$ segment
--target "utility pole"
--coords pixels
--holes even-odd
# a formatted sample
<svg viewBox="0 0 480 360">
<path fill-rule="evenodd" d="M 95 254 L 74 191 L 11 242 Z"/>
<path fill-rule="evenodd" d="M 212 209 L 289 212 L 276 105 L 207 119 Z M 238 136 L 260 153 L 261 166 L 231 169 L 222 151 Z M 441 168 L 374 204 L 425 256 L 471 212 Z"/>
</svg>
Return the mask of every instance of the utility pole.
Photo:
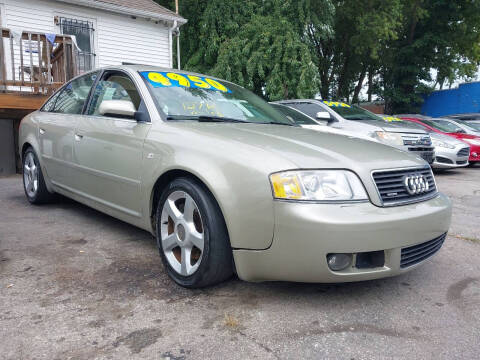
<svg viewBox="0 0 480 360">
<path fill-rule="evenodd" d="M 180 71 L 180 41 L 179 39 L 180 35 L 180 31 L 181 30 L 177 29 L 178 33 L 177 31 L 177 66 Z M 178 0 L 175 0 L 175 9 L 177 16 L 179 13 L 179 5 Z"/>
</svg>

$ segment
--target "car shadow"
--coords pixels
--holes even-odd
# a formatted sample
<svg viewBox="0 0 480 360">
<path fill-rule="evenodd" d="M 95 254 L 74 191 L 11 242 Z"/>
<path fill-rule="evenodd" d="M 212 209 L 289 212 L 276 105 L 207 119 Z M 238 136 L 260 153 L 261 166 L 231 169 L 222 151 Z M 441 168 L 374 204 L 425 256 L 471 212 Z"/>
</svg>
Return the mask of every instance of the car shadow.
<svg viewBox="0 0 480 360">
<path fill-rule="evenodd" d="M 103 233 L 121 234 L 121 238 L 116 239 L 110 235 L 108 240 L 103 240 L 101 256 L 105 256 L 103 267 L 94 269 L 86 267 L 78 270 L 79 265 L 68 261 L 58 265 L 59 272 L 55 278 L 59 291 L 57 295 L 73 292 L 86 293 L 96 293 L 104 297 L 109 297 L 114 301 L 123 301 L 141 296 L 170 303 L 188 301 L 195 299 L 229 309 L 235 306 L 242 308 L 258 307 L 272 302 L 285 304 L 295 301 L 300 301 L 308 306 L 337 306 L 338 301 L 358 303 L 371 301 L 376 298 L 386 302 L 393 301 L 416 283 L 424 281 L 428 276 L 423 267 L 412 273 L 390 278 L 358 282 L 330 284 L 279 282 L 268 282 L 250 283 L 240 280 L 235 276 L 220 284 L 202 289 L 185 289 L 175 284 L 168 276 L 159 256 L 155 238 L 150 233 L 68 198 L 59 195 L 56 202 L 40 206 L 31 206 L 26 199 L 18 194 L 13 194 L 7 199 L 31 213 L 28 215 L 35 218 L 37 209 L 48 212 L 50 217 L 57 217 L 61 214 L 67 214 L 67 219 L 57 220 L 54 226 L 65 227 L 72 218 L 94 229 L 101 228 Z M 62 240 L 58 239 L 56 245 L 57 255 L 71 251 L 67 254 L 77 254 L 76 247 L 86 244 L 86 239 L 74 239 Z M 58 261 L 58 256 L 44 259 L 49 262 Z"/>
</svg>

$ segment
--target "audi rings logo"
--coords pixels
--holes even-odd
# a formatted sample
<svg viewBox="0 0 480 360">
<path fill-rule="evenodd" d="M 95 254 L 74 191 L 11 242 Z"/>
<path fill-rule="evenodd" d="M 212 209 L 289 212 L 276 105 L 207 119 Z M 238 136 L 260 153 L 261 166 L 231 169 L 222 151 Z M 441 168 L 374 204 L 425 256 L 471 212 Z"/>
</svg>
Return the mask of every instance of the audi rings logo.
<svg viewBox="0 0 480 360">
<path fill-rule="evenodd" d="M 425 176 L 420 174 L 412 174 L 404 177 L 404 185 L 407 191 L 410 195 L 415 195 L 422 194 L 428 191 L 429 189 L 429 184 Z"/>
</svg>

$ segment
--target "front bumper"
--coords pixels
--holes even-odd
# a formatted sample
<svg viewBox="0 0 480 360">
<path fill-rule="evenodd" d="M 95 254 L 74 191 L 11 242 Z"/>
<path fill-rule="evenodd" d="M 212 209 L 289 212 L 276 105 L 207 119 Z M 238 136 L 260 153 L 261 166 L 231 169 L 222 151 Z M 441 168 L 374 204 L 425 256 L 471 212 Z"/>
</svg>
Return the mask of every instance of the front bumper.
<svg viewBox="0 0 480 360">
<path fill-rule="evenodd" d="M 405 147 L 407 148 L 403 150 L 405 150 L 420 157 L 428 163 L 431 164 L 434 162 L 435 156 L 435 152 L 433 147 L 413 147 L 409 146 L 411 147 Z"/>
<path fill-rule="evenodd" d="M 275 231 L 271 247 L 265 250 L 246 250 L 238 249 L 233 251 L 235 263 L 238 275 L 241 279 L 249 281 L 266 281 L 271 280 L 326 283 L 331 282 L 342 282 L 366 280 L 392 276 L 411 270 L 421 263 L 405 268 L 400 268 L 401 249 L 437 238 L 448 231 L 451 219 L 451 201 L 444 195 L 440 193 L 437 197 L 421 203 L 385 208 L 375 206 L 370 203 L 342 204 L 312 204 L 275 201 Z M 360 269 L 353 265 L 344 270 L 335 272 L 328 267 L 326 257 L 328 253 L 355 253 L 385 250 L 385 262 L 383 267 Z"/>
<path fill-rule="evenodd" d="M 460 145 L 453 149 L 449 149 L 441 147 L 435 147 L 435 160 L 433 164 L 432 163 L 432 168 L 439 169 L 446 169 L 453 168 L 464 167 L 468 165 L 468 161 L 469 155 L 463 156 L 458 156 L 459 150 L 466 148 L 466 146 Z"/>
</svg>

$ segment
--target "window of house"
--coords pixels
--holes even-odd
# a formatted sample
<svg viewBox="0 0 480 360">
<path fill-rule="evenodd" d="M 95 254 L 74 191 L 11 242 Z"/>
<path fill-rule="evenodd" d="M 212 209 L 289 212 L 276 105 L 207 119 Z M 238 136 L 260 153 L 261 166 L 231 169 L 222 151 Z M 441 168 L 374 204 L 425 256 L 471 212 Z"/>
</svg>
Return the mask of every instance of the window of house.
<svg viewBox="0 0 480 360">
<path fill-rule="evenodd" d="M 95 57 L 94 48 L 94 30 L 93 23 L 89 21 L 60 17 L 59 22 L 60 29 L 62 34 L 70 35 L 74 35 L 78 46 L 76 54 L 76 62 L 80 73 L 88 71 L 94 68 Z"/>
</svg>

